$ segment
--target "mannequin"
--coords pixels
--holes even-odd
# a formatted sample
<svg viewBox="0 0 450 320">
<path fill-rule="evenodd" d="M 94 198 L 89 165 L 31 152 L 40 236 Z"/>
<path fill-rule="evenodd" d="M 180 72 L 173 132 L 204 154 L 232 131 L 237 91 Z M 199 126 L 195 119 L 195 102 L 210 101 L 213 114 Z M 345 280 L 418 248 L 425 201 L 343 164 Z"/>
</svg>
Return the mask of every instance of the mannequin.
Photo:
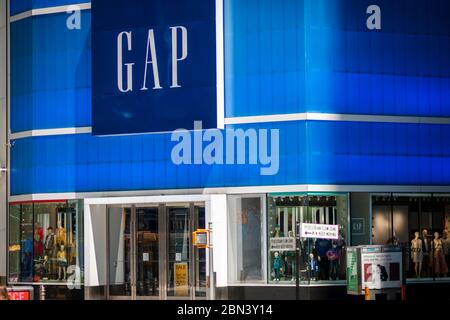
<svg viewBox="0 0 450 320">
<path fill-rule="evenodd" d="M 66 274 L 67 264 L 66 253 L 64 247 L 64 245 L 62 245 L 61 244 L 60 249 L 57 254 L 58 270 L 58 280 L 66 280 Z M 63 273 L 63 278 L 61 278 L 61 273 Z"/>
<path fill-rule="evenodd" d="M 56 241 L 58 245 L 65 245 L 66 243 L 66 232 L 65 228 L 61 226 L 61 221 L 58 221 L 58 226 L 56 230 Z"/>
<path fill-rule="evenodd" d="M 329 279 L 332 280 L 336 280 L 339 278 L 338 271 L 339 269 L 340 251 L 336 242 L 332 242 L 332 248 L 331 248 L 327 251 L 326 255 L 329 261 L 330 266 L 329 275 Z"/>
<path fill-rule="evenodd" d="M 280 227 L 281 226 L 277 225 L 275 226 L 274 237 L 276 238 L 283 237 L 283 232 L 281 232 Z"/>
<path fill-rule="evenodd" d="M 47 228 L 47 234 L 45 238 L 44 245 L 44 256 L 46 257 L 47 261 L 47 275 L 49 275 L 53 274 L 54 270 L 53 266 L 51 262 L 55 255 L 55 250 L 56 246 L 55 235 L 52 227 L 48 227 L 50 228 Z"/>
<path fill-rule="evenodd" d="M 56 245 L 55 240 L 55 235 L 52 227 L 49 227 L 47 230 L 47 234 L 45 238 L 44 245 L 44 254 L 49 257 L 53 257 L 54 253 L 55 245 Z"/>
<path fill-rule="evenodd" d="M 36 222 L 35 224 L 34 239 L 34 254 L 36 258 L 39 257 L 41 257 L 43 254 L 43 247 L 44 235 L 44 231 L 39 222 Z"/>
<path fill-rule="evenodd" d="M 417 279 L 418 277 L 419 279 L 421 274 L 422 268 L 423 257 L 422 246 L 422 240 L 419 238 L 420 234 L 419 232 L 415 232 L 414 236 L 416 237 L 411 241 L 411 257 L 414 264 L 415 271 Z"/>
<path fill-rule="evenodd" d="M 317 254 L 317 258 L 319 271 L 319 276 L 320 280 L 327 280 L 329 276 L 329 261 L 327 257 L 327 253 L 330 248 L 332 247 L 331 245 L 331 241 L 327 239 L 316 239 L 315 244 L 315 250 Z"/>
<path fill-rule="evenodd" d="M 280 274 L 282 270 L 282 262 L 281 257 L 280 257 L 278 252 L 275 252 L 274 255 L 273 265 L 274 275 L 274 280 L 276 281 L 280 281 Z"/>
<path fill-rule="evenodd" d="M 447 266 L 448 268 L 450 265 L 450 234 L 449 230 L 445 229 L 443 232 L 443 235 L 444 239 L 442 239 L 443 245 L 443 249 Z"/>
<path fill-rule="evenodd" d="M 43 280 L 48 280 L 49 270 L 49 259 L 47 255 L 45 257 L 44 255 L 43 268 L 44 272 L 43 273 Z"/>
<path fill-rule="evenodd" d="M 428 236 L 428 230 L 423 228 L 422 233 L 422 238 L 421 236 L 422 243 L 422 247 L 423 263 L 422 265 L 425 272 L 426 276 L 430 276 L 430 272 L 429 271 L 432 264 L 432 256 L 431 258 L 430 253 L 432 246 L 431 241 Z"/>
<path fill-rule="evenodd" d="M 443 249 L 443 243 L 438 232 L 435 232 L 434 235 L 433 245 L 434 247 L 434 272 L 439 276 L 445 276 L 448 272 L 448 268 L 446 263 L 445 260 Z"/>
<path fill-rule="evenodd" d="M 319 269 L 317 261 L 313 253 L 310 253 L 309 258 L 309 269 L 311 273 L 310 279 L 313 280 L 318 280 L 318 273 Z"/>
</svg>

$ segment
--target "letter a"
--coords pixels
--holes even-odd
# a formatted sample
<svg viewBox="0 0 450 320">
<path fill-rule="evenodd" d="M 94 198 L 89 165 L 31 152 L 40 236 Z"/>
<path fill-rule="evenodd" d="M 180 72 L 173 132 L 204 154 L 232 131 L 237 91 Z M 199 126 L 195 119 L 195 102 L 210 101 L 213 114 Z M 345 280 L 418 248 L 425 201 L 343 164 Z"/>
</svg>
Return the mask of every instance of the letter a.
<svg viewBox="0 0 450 320">
<path fill-rule="evenodd" d="M 371 14 L 372 15 L 368 17 L 367 22 L 367 28 L 370 30 L 381 30 L 381 10 L 379 6 L 376 5 L 372 5 L 367 8 L 367 14 Z"/>
<path fill-rule="evenodd" d="M 66 24 L 68 29 L 71 30 L 80 30 L 81 28 L 81 16 L 80 7 L 76 5 L 72 5 L 67 8 L 66 13 L 71 15 L 67 18 Z"/>
<path fill-rule="evenodd" d="M 146 56 L 146 57 L 144 77 L 143 86 L 141 89 L 143 91 L 148 89 L 146 86 L 148 65 L 152 63 L 154 81 L 154 85 L 153 89 L 162 89 L 159 78 L 158 65 L 156 50 L 155 40 L 153 28 L 148 31 L 147 51 Z M 149 52 L 150 54 L 150 60 L 149 57 Z"/>
</svg>

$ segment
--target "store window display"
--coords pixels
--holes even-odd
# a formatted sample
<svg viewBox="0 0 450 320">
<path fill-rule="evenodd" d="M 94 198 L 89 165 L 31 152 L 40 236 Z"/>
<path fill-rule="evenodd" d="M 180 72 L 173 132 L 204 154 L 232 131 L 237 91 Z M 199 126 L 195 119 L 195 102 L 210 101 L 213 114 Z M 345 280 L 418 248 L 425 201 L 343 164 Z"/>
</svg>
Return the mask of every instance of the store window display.
<svg viewBox="0 0 450 320">
<path fill-rule="evenodd" d="M 298 230 L 298 224 L 303 223 L 339 225 L 339 239 L 326 239 L 300 238 L 299 263 L 297 267 L 295 251 L 268 250 L 269 269 L 268 276 L 270 283 L 295 283 L 297 271 L 301 282 L 306 283 L 313 281 L 336 281 L 345 279 L 345 251 L 348 223 L 348 198 L 346 194 L 339 195 L 335 194 L 271 194 L 268 199 L 268 233 L 269 243 L 278 241 L 278 238 L 296 238 Z"/>
<path fill-rule="evenodd" d="M 10 263 L 9 280 L 13 283 L 27 283 L 31 282 L 44 283 L 51 283 L 66 282 L 69 276 L 68 271 L 71 265 L 70 272 L 74 270 L 79 275 L 83 276 L 83 254 L 76 242 L 82 242 L 83 232 L 83 220 L 82 203 L 78 201 L 62 201 L 47 203 L 22 203 L 10 207 L 10 232 L 15 235 L 19 234 L 19 240 L 17 236 L 10 237 L 9 255 L 14 263 Z M 20 267 L 15 262 L 16 251 L 20 252 L 21 260 Z M 20 220 L 20 224 L 15 223 L 16 218 Z M 82 278 L 78 278 L 74 280 L 82 282 Z"/>
<path fill-rule="evenodd" d="M 405 266 L 407 278 L 419 278 L 425 281 L 432 280 L 437 277 L 448 277 L 448 269 L 450 242 L 447 231 L 450 224 L 450 195 L 438 194 L 378 194 L 372 196 L 372 225 L 373 243 L 377 245 L 398 244 L 406 247 L 407 262 Z"/>
</svg>

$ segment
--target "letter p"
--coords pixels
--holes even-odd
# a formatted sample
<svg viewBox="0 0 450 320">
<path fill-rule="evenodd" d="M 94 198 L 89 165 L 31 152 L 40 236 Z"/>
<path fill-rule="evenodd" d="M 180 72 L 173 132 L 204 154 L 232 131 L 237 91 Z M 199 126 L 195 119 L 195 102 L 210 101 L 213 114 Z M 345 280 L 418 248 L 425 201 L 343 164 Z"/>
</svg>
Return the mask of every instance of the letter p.
<svg viewBox="0 0 450 320">
<path fill-rule="evenodd" d="M 180 88 L 181 86 L 178 82 L 178 62 L 182 61 L 186 59 L 188 55 L 188 38 L 187 31 L 186 27 L 180 26 L 170 27 L 172 34 L 172 83 L 171 88 Z M 182 38 L 181 39 L 181 57 L 178 57 L 178 30 L 180 29 Z"/>
</svg>

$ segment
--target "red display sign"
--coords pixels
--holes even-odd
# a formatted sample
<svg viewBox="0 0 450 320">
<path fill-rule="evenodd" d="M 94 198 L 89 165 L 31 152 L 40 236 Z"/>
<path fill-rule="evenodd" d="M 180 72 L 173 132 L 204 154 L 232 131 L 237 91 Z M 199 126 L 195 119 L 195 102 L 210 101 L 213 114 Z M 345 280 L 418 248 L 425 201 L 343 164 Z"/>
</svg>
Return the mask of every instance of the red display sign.
<svg viewBox="0 0 450 320">
<path fill-rule="evenodd" d="M 8 292 L 9 295 L 11 300 L 18 300 L 23 301 L 30 300 L 30 292 L 28 291 L 12 291 Z"/>
</svg>

